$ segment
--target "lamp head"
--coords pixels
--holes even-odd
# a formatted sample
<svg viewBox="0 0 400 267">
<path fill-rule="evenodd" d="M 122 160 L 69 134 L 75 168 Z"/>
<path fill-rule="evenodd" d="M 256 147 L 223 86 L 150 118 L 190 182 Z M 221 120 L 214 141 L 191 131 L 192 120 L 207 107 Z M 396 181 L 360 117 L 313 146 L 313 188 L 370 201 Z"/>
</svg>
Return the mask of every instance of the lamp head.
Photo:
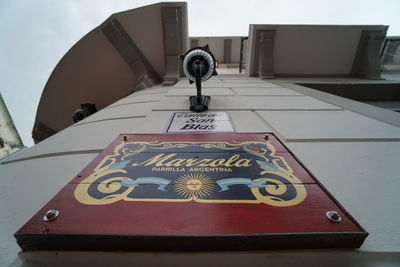
<svg viewBox="0 0 400 267">
<path fill-rule="evenodd" d="M 214 56 L 209 49 L 208 45 L 202 47 L 196 47 L 189 50 L 186 54 L 182 56 L 182 65 L 183 71 L 186 76 L 189 80 L 190 84 L 191 83 L 195 82 L 196 78 L 196 67 L 200 67 L 201 72 L 200 77 L 201 75 L 201 81 L 203 82 L 209 79 L 212 75 L 217 75 L 216 68 L 216 61 Z"/>
<path fill-rule="evenodd" d="M 213 55 L 209 49 L 208 45 L 202 47 L 196 47 L 191 49 L 184 55 L 182 55 L 182 68 L 184 73 L 189 80 L 190 85 L 195 82 L 197 90 L 197 96 L 189 96 L 190 106 L 190 110 L 197 112 L 202 112 L 208 110 L 208 106 L 211 98 L 210 96 L 205 96 L 201 94 L 201 83 L 209 79 L 212 75 L 217 75 L 216 68 L 216 61 Z"/>
</svg>

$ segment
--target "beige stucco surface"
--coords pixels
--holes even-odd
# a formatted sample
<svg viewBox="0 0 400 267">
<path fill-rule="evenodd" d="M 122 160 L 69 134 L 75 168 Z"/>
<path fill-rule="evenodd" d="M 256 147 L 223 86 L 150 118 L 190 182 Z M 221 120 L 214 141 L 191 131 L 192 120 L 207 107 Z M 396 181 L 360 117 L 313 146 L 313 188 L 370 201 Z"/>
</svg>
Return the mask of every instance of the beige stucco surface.
<svg viewBox="0 0 400 267">
<path fill-rule="evenodd" d="M 335 140 L 343 140 L 353 139 L 368 140 L 372 139 L 376 140 L 389 139 L 393 138 L 400 141 L 400 128 L 380 122 L 352 112 L 343 110 L 325 111 L 300 111 L 258 111 L 258 114 L 263 118 L 283 136 L 287 141 L 304 140 L 302 141 Z"/>
<path fill-rule="evenodd" d="M 357 51 L 361 35 L 363 31 L 382 31 L 386 32 L 387 26 L 381 25 L 262 25 L 250 24 L 248 58 L 246 68 L 251 75 L 255 75 L 254 70 L 254 66 L 252 60 L 257 52 L 255 50 L 255 30 L 275 31 L 273 42 L 273 69 L 275 75 L 302 76 L 318 77 L 318 75 L 337 75 L 340 77 L 345 77 L 350 74 Z"/>
<path fill-rule="evenodd" d="M 50 76 L 43 91 L 37 112 L 33 131 L 35 140 L 43 140 L 43 134 L 47 137 L 73 124 L 72 116 L 82 103 L 91 103 L 96 105 L 97 110 L 102 109 L 136 90 L 153 85 L 161 81 L 166 71 L 164 40 L 163 19 L 162 12 L 163 8 L 177 8 L 181 11 L 180 30 L 181 37 L 180 44 L 181 48 L 186 51 L 187 27 L 187 6 L 185 2 L 170 2 L 168 3 L 160 3 L 112 14 L 108 19 L 84 36 L 62 57 Z M 106 32 L 110 30 L 109 26 L 117 21 L 124 30 L 112 38 L 118 38 L 119 44 L 111 42 Z M 144 80 L 148 81 L 145 86 L 142 84 Z M 135 64 L 131 62 L 134 54 Z M 53 115 L 57 111 L 57 118 Z M 151 82 L 152 78 L 158 81 Z"/>
<path fill-rule="evenodd" d="M 234 92 L 228 88 L 205 88 L 201 91 L 204 95 L 217 96 L 230 96 L 235 95 L 235 92 Z M 194 94 L 193 89 L 194 88 L 174 88 L 169 91 L 166 95 L 169 96 L 189 96 Z"/>
<path fill-rule="evenodd" d="M 199 41 L 198 45 L 201 46 L 209 45 L 211 51 L 212 51 L 215 58 L 220 63 L 225 63 L 224 60 L 224 40 L 226 39 L 230 39 L 231 41 L 231 51 L 230 55 L 231 61 L 230 63 L 237 64 L 239 64 L 240 59 L 241 37 L 237 36 L 226 36 L 220 37 L 215 36 L 211 37 L 190 37 L 190 41 L 191 40 L 195 39 Z"/>
<path fill-rule="evenodd" d="M 363 142 L 287 142 L 289 147 L 313 173 L 318 179 L 358 221 L 370 233 L 360 251 L 400 251 L 400 215 L 400 199 L 397 194 L 400 187 L 399 170 L 400 172 L 399 161 L 400 142 L 380 142 L 364 140 Z"/>
<path fill-rule="evenodd" d="M 370 234 L 365 243 L 360 250 L 362 254 L 355 251 L 345 252 L 350 261 L 373 262 L 382 262 L 383 256 L 375 257 L 372 252 L 400 252 L 400 204 L 398 196 L 400 185 L 398 160 L 400 156 L 400 128 L 346 109 L 339 105 L 288 88 L 277 80 L 273 83 L 242 76 L 230 77 L 218 76 L 205 83 L 214 85 L 205 87 L 210 94 L 215 87 L 216 96 L 212 96 L 210 110 L 228 112 L 237 132 L 274 132 L 362 225 Z M 97 154 L 121 133 L 164 133 L 174 112 L 179 111 L 188 111 L 189 106 L 187 94 L 195 94 L 194 85 L 185 85 L 186 80 L 181 80 L 176 86 L 151 88 L 131 94 L 82 121 L 71 126 L 31 148 L 24 150 L 9 158 L 0 165 L 2 184 L 0 198 L 0 231 L 4 237 L 0 241 L 0 266 L 6 265 L 15 259 L 19 250 L 12 235 L 22 225 L 47 201 Z M 278 253 L 272 255 L 268 252 L 256 254 L 257 264 L 261 264 L 262 260 L 277 257 L 275 262 L 285 263 L 290 254 Z M 304 264 L 312 264 L 316 251 L 300 252 Z M 27 262 L 35 262 L 35 253 L 28 253 L 21 256 Z M 163 257 L 167 260 L 183 256 L 160 253 L 156 258 Z M 37 256 L 36 260 L 54 260 L 53 255 L 50 251 L 46 256 Z M 333 259 L 341 253 L 327 250 L 325 257 Z M 100 254 L 106 261 L 114 258 L 115 254 Z M 212 256 L 205 254 L 203 260 L 198 262 L 204 265 Z M 135 263 L 134 252 L 125 257 Z M 395 263 L 396 254 L 389 254 L 395 256 L 385 256 Z M 83 258 L 90 259 L 94 254 L 87 253 Z M 240 259 L 248 257 L 244 253 Z M 149 257 L 154 254 L 143 254 Z M 219 95 L 227 92 L 226 96 Z M 74 256 L 76 263 L 78 258 Z"/>
<path fill-rule="evenodd" d="M 212 79 L 207 83 L 203 83 L 205 84 L 201 87 L 208 88 L 216 87 L 223 88 L 240 88 L 246 86 L 246 87 L 255 88 L 278 87 L 280 87 L 272 83 L 266 82 L 253 82 L 249 85 L 245 82 L 237 80 L 235 81 L 220 81 L 217 79 Z M 189 83 L 184 81 L 185 82 L 179 83 L 175 86 L 178 88 L 183 87 L 185 88 L 189 86 Z"/>
<path fill-rule="evenodd" d="M 228 96 L 226 97 L 213 97 L 213 101 L 209 105 L 210 110 L 283 110 L 338 110 L 339 108 L 307 96 L 288 96 L 284 97 L 276 96 L 242 96 L 244 97 L 236 96 Z M 156 110 L 187 110 L 188 104 L 188 99 L 176 98 L 170 98 L 161 100 L 160 105 L 156 107 Z"/>
<path fill-rule="evenodd" d="M 284 88 L 255 88 L 247 87 L 245 88 L 233 88 L 232 90 L 237 94 L 243 96 L 253 96 L 274 95 L 278 96 L 283 95 L 302 95 L 292 90 Z"/>
<path fill-rule="evenodd" d="M 95 154 L 80 153 L 71 155 L 47 157 L 37 159 L 33 159 L 6 165 L 0 165 L 0 177 L 2 181 L 0 189 L 0 236 L 0 266 L 8 266 L 17 256 L 17 254 L 20 249 L 17 244 L 13 235 L 17 230 L 47 202 L 79 172 L 86 165 L 97 155 Z"/>
</svg>

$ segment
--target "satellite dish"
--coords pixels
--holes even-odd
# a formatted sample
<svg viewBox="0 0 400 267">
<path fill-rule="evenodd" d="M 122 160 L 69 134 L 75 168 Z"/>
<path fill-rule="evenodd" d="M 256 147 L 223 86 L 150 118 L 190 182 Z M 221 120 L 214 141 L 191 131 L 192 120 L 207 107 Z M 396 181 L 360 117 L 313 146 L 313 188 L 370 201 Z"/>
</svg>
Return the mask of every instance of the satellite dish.
<svg viewBox="0 0 400 267">
<path fill-rule="evenodd" d="M 196 83 L 197 92 L 197 96 L 190 96 L 190 110 L 197 112 L 201 112 L 208 109 L 208 105 L 210 101 L 210 96 L 205 96 L 201 95 L 201 83 L 209 79 L 212 75 L 217 75 L 216 68 L 216 61 L 214 56 L 209 49 L 208 45 L 202 47 L 196 47 L 189 50 L 186 54 L 182 56 L 182 68 L 184 73 L 189 80 L 190 85 L 194 82 Z"/>
</svg>

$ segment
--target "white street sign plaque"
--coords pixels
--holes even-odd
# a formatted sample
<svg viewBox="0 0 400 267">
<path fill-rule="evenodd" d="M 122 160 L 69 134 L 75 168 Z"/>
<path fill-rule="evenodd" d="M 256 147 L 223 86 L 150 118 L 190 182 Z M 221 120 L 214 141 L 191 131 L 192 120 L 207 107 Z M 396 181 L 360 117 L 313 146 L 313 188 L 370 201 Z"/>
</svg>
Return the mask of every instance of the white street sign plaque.
<svg viewBox="0 0 400 267">
<path fill-rule="evenodd" d="M 175 112 L 171 119 L 170 123 L 168 127 L 167 132 L 235 132 L 234 128 L 231 121 L 229 114 L 226 112 L 205 112 L 201 113 L 189 112 Z"/>
</svg>

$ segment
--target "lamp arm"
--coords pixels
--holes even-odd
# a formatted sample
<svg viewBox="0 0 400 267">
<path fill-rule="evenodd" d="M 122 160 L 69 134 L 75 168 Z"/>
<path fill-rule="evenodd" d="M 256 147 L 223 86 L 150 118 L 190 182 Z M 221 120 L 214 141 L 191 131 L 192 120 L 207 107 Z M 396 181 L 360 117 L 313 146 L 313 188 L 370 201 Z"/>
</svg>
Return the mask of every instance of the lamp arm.
<svg viewBox="0 0 400 267">
<path fill-rule="evenodd" d="M 201 72 L 202 70 L 201 65 L 200 63 L 196 63 L 195 66 L 195 80 L 197 91 L 197 98 L 200 99 L 201 99 Z"/>
</svg>

